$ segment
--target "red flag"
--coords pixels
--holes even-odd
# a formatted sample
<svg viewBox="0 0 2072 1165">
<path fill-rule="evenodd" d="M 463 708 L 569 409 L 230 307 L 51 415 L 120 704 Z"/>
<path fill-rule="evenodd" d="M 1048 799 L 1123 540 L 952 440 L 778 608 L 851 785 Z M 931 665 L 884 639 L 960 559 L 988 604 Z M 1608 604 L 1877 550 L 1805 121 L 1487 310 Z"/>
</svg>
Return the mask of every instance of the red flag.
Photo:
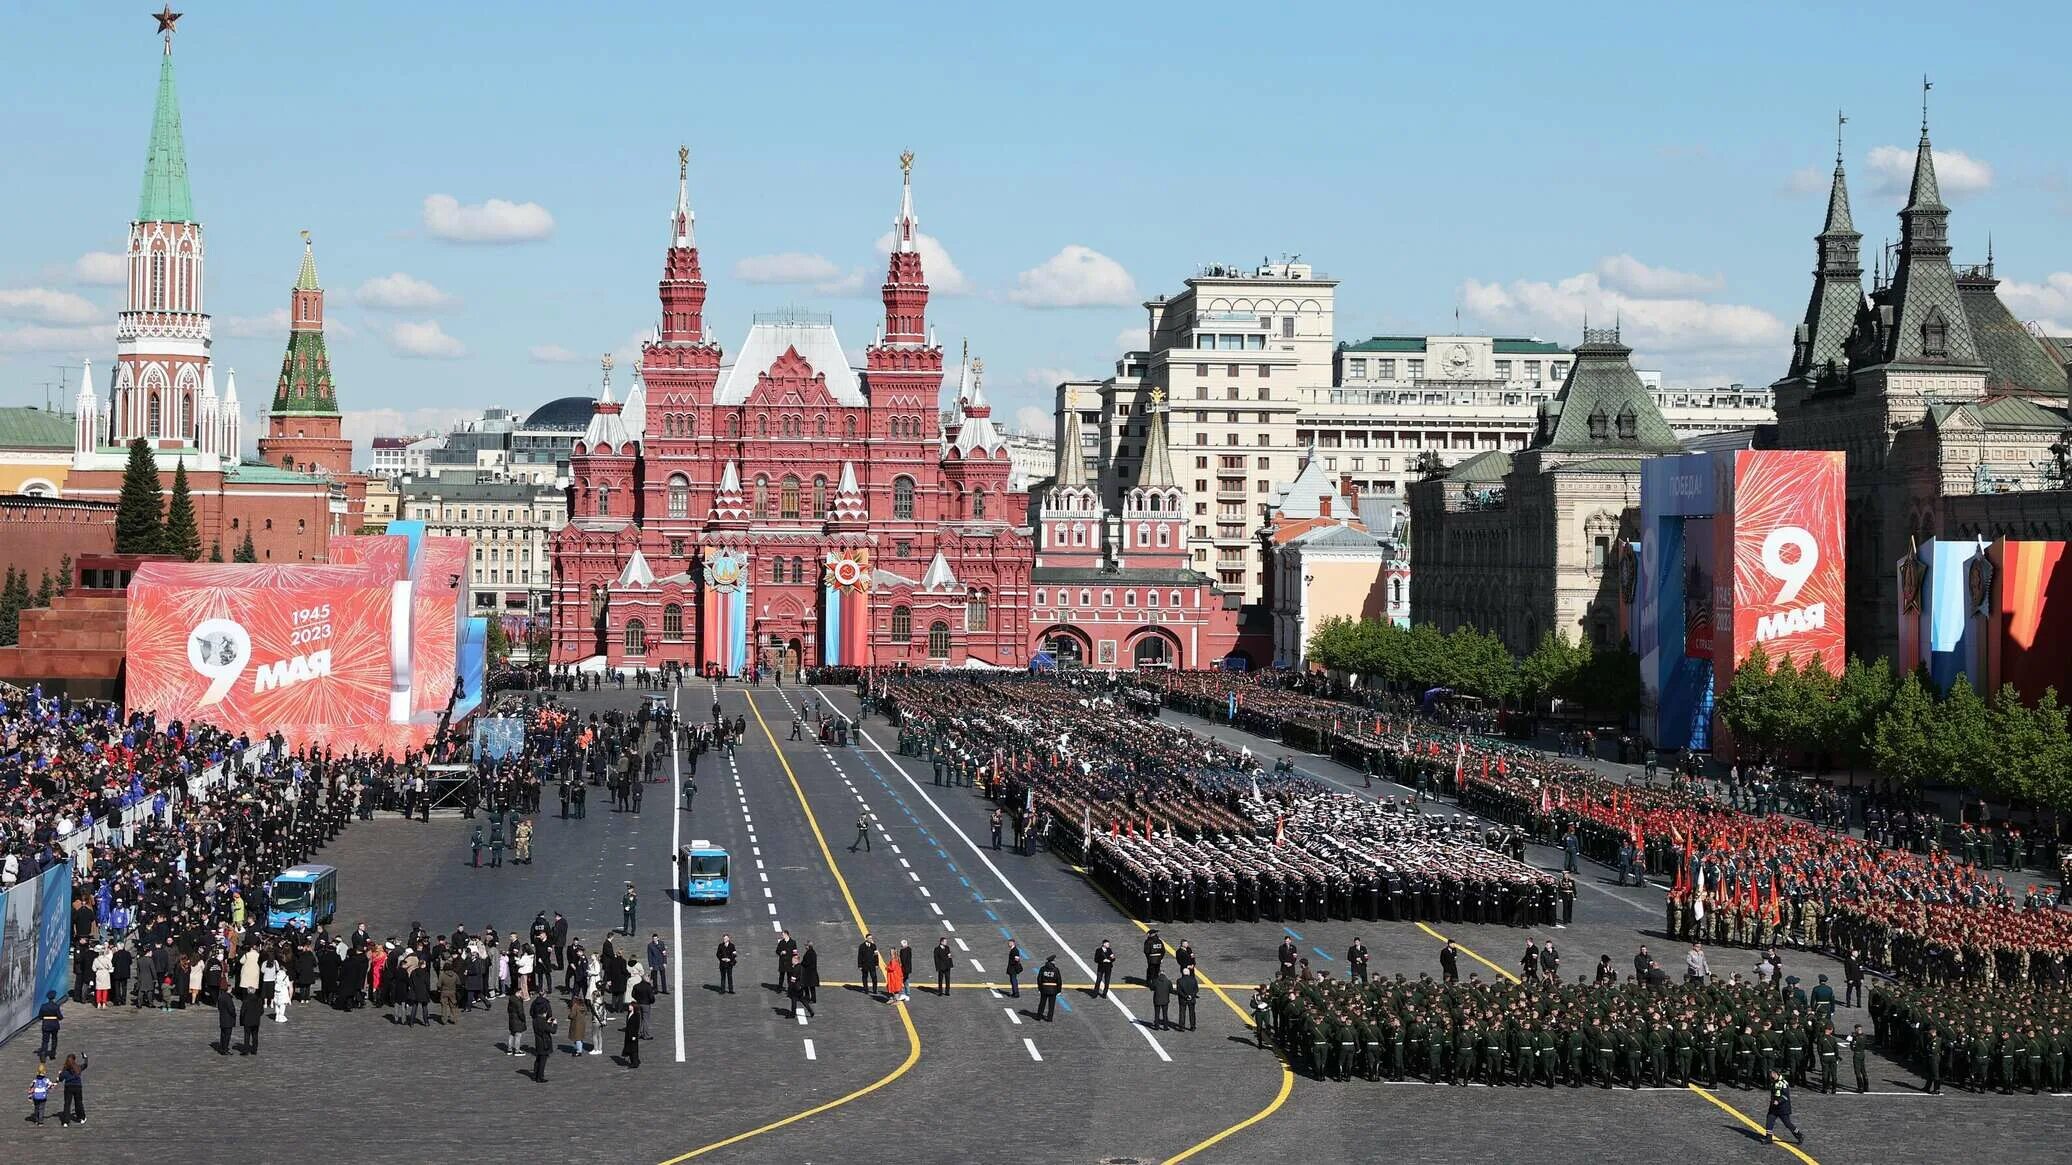
<svg viewBox="0 0 2072 1165">
<path fill-rule="evenodd" d="M 1285 816 L 1277 816 L 1276 832 L 1273 843 L 1276 847 L 1283 845 L 1285 837 Z"/>
<path fill-rule="evenodd" d="M 1489 759 L 1486 755 L 1481 758 L 1481 779 L 1486 783 L 1489 778 Z"/>
<path fill-rule="evenodd" d="M 1540 791 L 1539 813 L 1543 816 L 1548 815 L 1550 811 L 1550 790 L 1548 786 L 1543 784 Z"/>
</svg>

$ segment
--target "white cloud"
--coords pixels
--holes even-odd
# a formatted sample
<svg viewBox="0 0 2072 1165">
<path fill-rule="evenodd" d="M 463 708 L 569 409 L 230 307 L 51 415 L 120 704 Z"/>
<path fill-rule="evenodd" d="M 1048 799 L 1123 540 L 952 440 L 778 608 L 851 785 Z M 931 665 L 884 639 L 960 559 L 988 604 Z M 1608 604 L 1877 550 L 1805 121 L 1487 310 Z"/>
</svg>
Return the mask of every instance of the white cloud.
<svg viewBox="0 0 2072 1165">
<path fill-rule="evenodd" d="M 516 203 L 493 198 L 477 204 L 463 204 L 450 195 L 434 194 L 423 200 L 422 223 L 431 236 L 453 242 L 497 244 L 543 240 L 552 234 L 555 226 L 553 217 L 543 206 L 533 202 Z"/>
<path fill-rule="evenodd" d="M 861 266 L 845 271 L 830 259 L 816 253 L 783 252 L 774 254 L 748 257 L 736 262 L 732 271 L 735 277 L 752 284 L 779 285 L 808 284 L 818 294 L 847 296 L 859 294 L 874 285 L 870 273 Z M 935 273 L 924 254 L 924 266 L 932 285 L 935 281 Z"/>
<path fill-rule="evenodd" d="M 1149 341 L 1148 325 L 1128 328 L 1118 333 L 1113 343 L 1113 349 L 1118 355 L 1123 352 L 1147 349 Z"/>
<path fill-rule="evenodd" d="M 1057 367 L 1038 367 L 1027 370 L 1023 375 L 1023 381 L 1028 387 L 1047 394 L 1053 392 L 1058 384 L 1068 381 L 1083 379 L 1071 370 Z"/>
<path fill-rule="evenodd" d="M 371 441 L 373 437 L 437 435 L 447 433 L 459 423 L 479 417 L 480 411 L 451 408 L 427 408 L 407 410 L 387 409 L 342 410 L 342 435 L 353 443 L 355 467 L 365 468 L 371 465 Z"/>
<path fill-rule="evenodd" d="M 391 348 L 397 355 L 410 358 L 439 359 L 456 359 L 467 355 L 467 347 L 458 340 L 446 334 L 436 320 L 398 322 L 390 332 L 388 339 Z"/>
<path fill-rule="evenodd" d="M 277 337 L 284 340 L 290 327 L 290 312 L 283 306 L 255 316 L 220 316 L 213 319 L 213 328 L 216 333 L 231 338 L 246 338 Z"/>
<path fill-rule="evenodd" d="M 93 251 L 80 256 L 70 267 L 70 277 L 73 282 L 84 285 L 107 286 L 121 286 L 127 282 L 127 258 L 120 253 Z"/>
<path fill-rule="evenodd" d="M 801 284 L 826 282 L 841 275 L 841 268 L 822 255 L 802 252 L 783 252 L 774 254 L 746 257 L 733 264 L 734 277 L 753 284 Z"/>
<path fill-rule="evenodd" d="M 1743 304 L 1719 303 L 1687 295 L 1648 296 L 1628 293 L 1609 286 L 1594 270 L 1555 282 L 1520 280 L 1502 283 L 1466 280 L 1460 293 L 1464 310 L 1493 329 L 1543 335 L 1572 343 L 1586 318 L 1598 327 L 1617 322 L 1624 342 L 1644 354 L 1637 358 L 1650 363 L 1667 355 L 1672 379 L 1715 375 L 1754 376 L 1747 368 L 1782 361 L 1791 330 L 1785 322 L 1763 309 Z"/>
<path fill-rule="evenodd" d="M 1697 295 L 1719 290 L 1725 284 L 1721 276 L 1705 276 L 1678 271 L 1664 267 L 1653 267 L 1639 261 L 1629 254 L 1622 254 L 1601 259 L 1594 270 L 1604 285 L 1616 291 L 1651 297 Z"/>
<path fill-rule="evenodd" d="M 569 363 L 580 359 L 576 353 L 562 346 L 549 344 L 532 346 L 529 350 L 529 358 L 535 363 Z"/>
<path fill-rule="evenodd" d="M 1939 188 L 1942 194 L 1962 196 L 1983 191 L 1993 185 L 1994 173 L 1991 165 L 1960 152 L 1935 149 L 1932 153 Z M 1884 145 L 1872 148 L 1867 155 L 1868 167 L 1876 179 L 1875 190 L 1887 195 L 1903 195 L 1910 190 L 1917 149 Z"/>
<path fill-rule="evenodd" d="M 945 295 L 967 294 L 971 289 L 970 283 L 938 240 L 931 235 L 915 232 L 916 245 L 922 259 L 923 274 L 932 292 Z M 888 231 L 876 241 L 876 250 L 881 255 L 891 255 L 895 236 Z"/>
<path fill-rule="evenodd" d="M 38 324 L 63 326 L 88 324 L 104 317 L 107 313 L 87 299 L 71 292 L 38 287 L 0 290 L 0 318 L 18 320 Z"/>
<path fill-rule="evenodd" d="M 1999 294 L 2019 319 L 2036 322 L 2048 335 L 2072 335 L 2072 328 L 2058 321 L 2072 320 L 2072 272 L 2057 272 L 2046 276 L 2039 283 L 2026 283 L 2011 279 L 2003 281 L 1998 288 Z"/>
<path fill-rule="evenodd" d="M 115 338 L 115 324 L 109 323 L 78 326 L 52 326 L 31 324 L 10 328 L 0 328 L 0 353 L 63 353 L 68 356 L 102 358 L 112 348 Z"/>
<path fill-rule="evenodd" d="M 1020 432 L 1046 436 L 1053 434 L 1056 429 L 1055 417 L 1052 413 L 1036 406 L 1021 406 L 1014 415 L 1015 429 Z"/>
<path fill-rule="evenodd" d="M 1823 192 L 1830 188 L 1832 173 L 1817 166 L 1809 166 L 1794 171 L 1786 178 L 1782 186 L 1782 192 L 1788 195 L 1800 196 Z"/>
<path fill-rule="evenodd" d="M 1018 275 L 1016 288 L 1007 294 L 1009 300 L 1026 306 L 1048 308 L 1131 305 L 1137 301 L 1138 295 L 1133 279 L 1121 264 L 1109 257 L 1080 244 L 1069 244 L 1041 264 Z"/>
<path fill-rule="evenodd" d="M 438 311 L 458 306 L 458 299 L 429 283 L 401 271 L 388 275 L 369 279 L 357 288 L 356 299 L 362 306 L 381 311 Z"/>
</svg>

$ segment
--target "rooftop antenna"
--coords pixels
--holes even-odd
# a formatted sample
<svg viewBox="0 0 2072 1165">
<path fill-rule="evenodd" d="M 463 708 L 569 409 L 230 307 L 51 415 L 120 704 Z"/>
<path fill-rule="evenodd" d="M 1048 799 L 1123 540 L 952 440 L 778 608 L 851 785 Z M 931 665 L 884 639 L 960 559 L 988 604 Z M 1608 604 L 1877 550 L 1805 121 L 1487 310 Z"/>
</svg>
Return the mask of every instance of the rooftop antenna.
<svg viewBox="0 0 2072 1165">
<path fill-rule="evenodd" d="M 1924 138 L 1928 135 L 1928 96 L 1933 84 L 1925 72 L 1922 79 L 1922 134 Z"/>
<path fill-rule="evenodd" d="M 1839 108 L 1837 112 L 1836 135 L 1836 164 L 1839 169 L 1843 163 L 1843 128 L 1848 120 Z"/>
</svg>

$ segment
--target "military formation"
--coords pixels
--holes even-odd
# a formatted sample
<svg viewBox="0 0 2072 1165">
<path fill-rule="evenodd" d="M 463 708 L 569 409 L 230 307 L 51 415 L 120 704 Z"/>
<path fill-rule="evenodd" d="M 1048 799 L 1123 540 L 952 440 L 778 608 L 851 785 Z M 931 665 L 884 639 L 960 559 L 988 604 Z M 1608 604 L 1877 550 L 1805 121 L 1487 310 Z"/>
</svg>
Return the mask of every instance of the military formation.
<svg viewBox="0 0 2072 1165">
<path fill-rule="evenodd" d="M 1274 1042 L 1294 1064 L 1318 1079 L 1419 1080 L 1429 1083 L 1615 1088 L 1685 1086 L 1767 1088 L 1774 1071 L 1801 1086 L 1832 1092 L 1848 1084 L 1867 1092 L 1869 1039 L 1859 1028 L 1839 1034 L 1832 1024 L 1832 1002 L 1818 1003 L 1790 984 L 1783 991 L 1753 984 L 1709 980 L 1657 986 L 1601 972 L 1596 981 L 1539 976 L 1518 982 L 1397 977 L 1370 981 L 1284 976 L 1259 987 L 1253 997 L 1262 1043 Z"/>
<path fill-rule="evenodd" d="M 1953 989 L 1945 986 L 1892 983 L 1873 987 L 1868 1002 L 1879 1049 L 1921 1075 L 1929 1092 L 1940 1092 L 1945 1079 L 1975 1092 L 2066 1091 L 2068 1056 L 2072 1056 L 2072 991 L 2061 984 L 2041 988 Z"/>
</svg>

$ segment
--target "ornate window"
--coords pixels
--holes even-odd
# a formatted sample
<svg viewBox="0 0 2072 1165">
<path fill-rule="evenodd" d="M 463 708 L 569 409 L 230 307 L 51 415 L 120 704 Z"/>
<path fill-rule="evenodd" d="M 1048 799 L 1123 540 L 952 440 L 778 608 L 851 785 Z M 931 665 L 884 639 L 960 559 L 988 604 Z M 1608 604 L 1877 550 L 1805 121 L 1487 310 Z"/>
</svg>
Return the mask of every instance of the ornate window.
<svg viewBox="0 0 2072 1165">
<path fill-rule="evenodd" d="M 979 489 L 974 492 L 972 500 L 972 514 L 974 518 L 982 519 L 986 517 L 986 507 L 987 503 L 986 494 L 983 489 Z"/>
<path fill-rule="evenodd" d="M 950 630 L 947 622 L 937 621 L 930 624 L 928 635 L 928 658 L 936 660 L 945 660 L 949 658 L 951 642 Z"/>
<path fill-rule="evenodd" d="M 160 394 L 153 392 L 148 399 L 147 434 L 154 437 L 162 436 L 161 426 L 162 420 L 162 404 Z"/>
<path fill-rule="evenodd" d="M 626 655 L 633 657 L 644 656 L 646 651 L 646 637 L 644 622 L 637 618 L 628 620 L 624 632 L 624 647 Z"/>
<path fill-rule="evenodd" d="M 1939 308 L 1932 308 L 1920 326 L 1921 330 L 1922 350 L 1925 356 L 1941 357 L 1947 355 L 1947 326 L 1945 318 Z"/>
<path fill-rule="evenodd" d="M 740 420 L 738 415 L 728 415 L 726 423 L 726 436 L 730 439 L 737 439 L 740 435 Z"/>
<path fill-rule="evenodd" d="M 768 435 L 768 420 L 767 416 L 763 414 L 759 414 L 756 419 L 756 435 L 760 438 L 766 438 Z"/>
<path fill-rule="evenodd" d="M 1607 438 L 1609 430 L 1609 420 L 1605 413 L 1600 409 L 1589 414 L 1587 418 L 1588 429 L 1590 437 L 1595 440 L 1602 440 Z"/>
<path fill-rule="evenodd" d="M 824 414 L 820 414 L 815 416 L 815 437 L 824 438 L 827 436 L 827 421 Z"/>
<path fill-rule="evenodd" d="M 787 475 L 781 480 L 779 502 L 779 518 L 794 520 L 800 518 L 800 481 L 795 475 Z"/>
<path fill-rule="evenodd" d="M 902 475 L 895 478 L 893 484 L 893 516 L 895 520 L 911 521 L 915 517 L 914 502 L 914 482 L 912 478 Z"/>
<path fill-rule="evenodd" d="M 667 495 L 667 513 L 670 518 L 684 518 L 688 516 L 688 500 L 689 482 L 683 474 L 676 474 L 669 477 Z"/>
<path fill-rule="evenodd" d="M 1635 440 L 1637 435 L 1637 415 L 1629 404 L 1619 412 L 1616 418 L 1617 435 L 1622 440 Z"/>
<path fill-rule="evenodd" d="M 167 281 L 167 262 L 165 254 L 162 249 L 153 251 L 150 260 L 150 296 L 148 307 L 153 310 L 162 310 L 166 308 Z"/>
<path fill-rule="evenodd" d="M 785 581 L 785 560 L 781 557 L 773 557 L 771 561 L 771 582 L 780 584 Z"/>
<path fill-rule="evenodd" d="M 967 601 L 967 629 L 971 631 L 984 631 L 988 629 L 989 617 L 989 601 L 983 590 L 975 592 Z"/>
<path fill-rule="evenodd" d="M 893 641 L 899 643 L 911 642 L 912 635 L 912 621 L 910 608 L 903 606 L 894 606 L 891 617 L 891 633 Z"/>
<path fill-rule="evenodd" d="M 665 641 L 681 641 L 683 637 L 683 610 L 680 605 L 671 603 L 665 606 L 663 614 L 663 637 Z"/>
<path fill-rule="evenodd" d="M 827 481 L 824 476 L 817 476 L 813 479 L 811 500 L 812 506 L 811 512 L 813 517 L 818 518 L 824 517 L 828 514 Z"/>
<path fill-rule="evenodd" d="M 845 417 L 844 424 L 844 434 L 846 439 L 853 440 L 857 437 L 857 425 L 854 416 Z"/>
<path fill-rule="evenodd" d="M 795 584 L 804 582 L 804 559 L 799 556 L 793 556 L 791 560 L 791 581 Z"/>
<path fill-rule="evenodd" d="M 769 484 L 766 477 L 759 475 L 754 482 L 753 490 L 752 515 L 755 519 L 761 520 L 770 518 L 770 505 Z"/>
</svg>

